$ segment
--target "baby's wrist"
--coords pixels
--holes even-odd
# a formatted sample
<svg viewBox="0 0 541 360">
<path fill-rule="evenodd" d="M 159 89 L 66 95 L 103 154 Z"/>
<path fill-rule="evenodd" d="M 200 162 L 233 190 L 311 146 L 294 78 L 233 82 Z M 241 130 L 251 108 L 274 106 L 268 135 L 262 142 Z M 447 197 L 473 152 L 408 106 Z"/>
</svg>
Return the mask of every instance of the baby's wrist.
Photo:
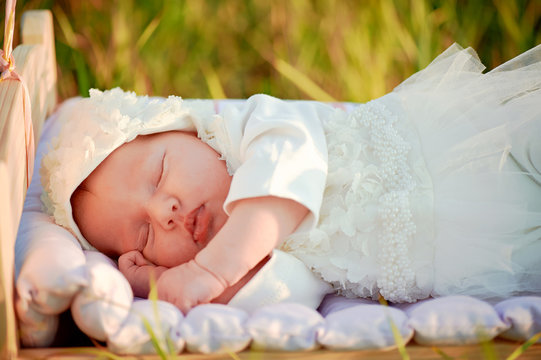
<svg viewBox="0 0 541 360">
<path fill-rule="evenodd" d="M 203 264 L 200 264 L 196 258 L 195 257 L 192 261 L 192 262 L 196 267 L 206 275 L 210 276 L 218 282 L 223 288 L 224 289 L 228 288 L 230 285 L 223 277 L 216 273 L 211 270 Z"/>
<path fill-rule="evenodd" d="M 222 284 L 226 284 L 228 287 L 234 284 L 242 278 L 251 268 L 248 264 L 244 263 L 241 258 L 237 259 L 233 262 L 224 260 L 232 258 L 222 253 L 217 256 L 215 247 L 211 250 L 207 247 L 198 253 L 194 259 L 198 266 L 207 271 L 219 280 Z"/>
</svg>

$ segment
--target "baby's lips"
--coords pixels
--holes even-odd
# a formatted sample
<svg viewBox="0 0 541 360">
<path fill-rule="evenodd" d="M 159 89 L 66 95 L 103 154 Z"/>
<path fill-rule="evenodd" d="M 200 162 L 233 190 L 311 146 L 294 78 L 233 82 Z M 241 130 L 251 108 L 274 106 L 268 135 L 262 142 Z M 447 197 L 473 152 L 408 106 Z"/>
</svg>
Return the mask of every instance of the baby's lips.
<svg viewBox="0 0 541 360">
<path fill-rule="evenodd" d="M 198 208 L 196 214 L 195 213 L 194 230 L 193 235 L 194 241 L 203 245 L 205 244 L 207 239 L 208 229 L 210 221 L 210 213 L 204 205 Z"/>
<path fill-rule="evenodd" d="M 188 231 L 192 238 L 194 238 L 194 234 L 196 226 L 197 216 L 198 210 L 199 212 L 200 207 L 196 208 L 189 213 L 184 219 L 184 228 Z"/>
</svg>

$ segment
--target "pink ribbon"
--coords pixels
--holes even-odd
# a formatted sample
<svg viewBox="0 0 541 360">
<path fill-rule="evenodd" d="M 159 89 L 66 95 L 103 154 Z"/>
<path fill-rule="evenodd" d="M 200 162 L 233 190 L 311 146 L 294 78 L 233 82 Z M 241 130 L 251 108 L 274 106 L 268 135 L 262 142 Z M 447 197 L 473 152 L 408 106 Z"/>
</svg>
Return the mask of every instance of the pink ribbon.
<svg viewBox="0 0 541 360">
<path fill-rule="evenodd" d="M 6 0 L 6 10 L 4 34 L 4 43 L 3 50 L 0 49 L 0 82 L 8 80 L 19 81 L 23 84 L 23 105 L 24 123 L 25 137 L 26 159 L 27 190 L 32 177 L 34 160 L 34 136 L 31 115 L 31 104 L 29 98 L 28 90 L 23 80 L 15 71 L 15 64 L 12 52 L 15 17 L 16 0 Z"/>
</svg>

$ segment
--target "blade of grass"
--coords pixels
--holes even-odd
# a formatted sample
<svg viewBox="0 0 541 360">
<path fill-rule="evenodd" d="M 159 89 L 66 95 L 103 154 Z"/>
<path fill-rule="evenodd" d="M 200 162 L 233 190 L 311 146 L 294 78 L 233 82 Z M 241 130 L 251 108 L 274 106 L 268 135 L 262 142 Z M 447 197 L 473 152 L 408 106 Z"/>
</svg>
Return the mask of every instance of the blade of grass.
<svg viewBox="0 0 541 360">
<path fill-rule="evenodd" d="M 319 101 L 336 102 L 337 100 L 327 93 L 308 77 L 288 63 L 281 59 L 277 58 L 271 63 L 274 67 L 274 68 L 295 85 L 309 96 L 314 99 Z"/>
<path fill-rule="evenodd" d="M 387 313 L 387 317 L 391 328 L 392 333 L 400 355 L 403 360 L 410 360 L 410 357 L 405 347 L 405 342 L 401 334 L 389 313 Z M 385 298 L 380 295 L 378 300 L 380 304 L 388 308 L 388 304 Z"/>
<path fill-rule="evenodd" d="M 232 359 L 236 360 L 240 360 L 240 358 L 236 353 L 232 352 L 228 352 L 228 354 Z"/>
<path fill-rule="evenodd" d="M 432 349 L 435 352 L 443 358 L 443 359 L 448 360 L 453 360 L 453 358 L 445 353 L 444 351 L 437 347 L 433 346 Z"/>
<path fill-rule="evenodd" d="M 166 342 L 167 346 L 168 354 L 166 354 L 159 342 L 158 338 L 151 325 L 147 319 L 143 317 L 142 320 L 146 330 L 149 334 L 151 338 L 151 341 L 158 355 L 164 360 L 169 358 L 169 355 L 175 355 L 174 347 L 170 338 L 166 335 L 160 327 L 159 331 L 166 337 Z M 152 304 L 154 319 L 155 317 L 155 323 L 159 326 L 161 325 L 158 308 L 158 294 L 155 274 L 151 273 L 149 280 L 150 284 L 150 289 L 148 297 Z"/>
<path fill-rule="evenodd" d="M 152 271 L 149 278 L 150 291 L 149 292 L 148 299 L 152 301 L 153 301 L 154 307 L 153 305 L 154 315 L 157 316 L 158 314 L 157 304 L 158 298 L 158 293 L 155 275 Z"/>
<path fill-rule="evenodd" d="M 210 65 L 202 64 L 201 69 L 205 78 L 209 91 L 211 95 L 211 98 L 216 99 L 226 99 L 227 97 L 222 86 L 218 76 L 214 69 Z"/>
<path fill-rule="evenodd" d="M 107 350 L 90 348 L 72 348 L 68 349 L 63 349 L 59 350 L 56 354 L 61 355 L 94 355 L 97 357 L 103 357 L 107 359 L 114 360 L 123 360 L 130 359 L 123 356 L 119 356 Z"/>
<path fill-rule="evenodd" d="M 148 320 L 143 317 L 142 320 L 145 328 L 151 337 L 151 341 L 157 352 L 162 359 L 170 359 L 171 357 L 175 358 L 177 356 L 175 346 L 168 333 L 164 332 L 162 328 L 158 328 L 159 332 L 164 336 L 167 348 L 167 355 L 160 344 L 155 332 Z M 150 284 L 150 289 L 148 299 L 152 302 L 153 314 L 155 319 L 155 323 L 161 326 L 158 308 L 158 294 L 155 275 L 152 272 L 149 280 Z"/>
<path fill-rule="evenodd" d="M 71 56 L 73 62 L 75 66 L 77 82 L 78 84 L 78 93 L 82 96 L 87 96 L 90 88 L 90 78 L 83 54 L 80 50 L 77 40 L 77 36 L 68 18 L 60 6 L 55 6 L 54 9 L 55 16 L 66 41 L 66 44 L 72 49 Z"/>
<path fill-rule="evenodd" d="M 250 44 L 262 58 L 272 65 L 276 70 L 314 100 L 332 102 L 336 102 L 338 101 L 320 87 L 307 76 L 285 61 L 266 51 L 257 44 L 251 41 Z"/>
<path fill-rule="evenodd" d="M 492 340 L 485 340 L 480 342 L 481 347 L 483 355 L 485 355 L 482 357 L 486 360 L 497 360 L 498 358 L 494 343 Z"/>
<path fill-rule="evenodd" d="M 167 360 L 168 356 L 162 348 L 156 335 L 151 325 L 147 319 L 143 317 L 142 316 L 142 321 L 145 328 L 151 338 L 151 340 L 152 344 L 156 351 L 158 356 L 163 360 Z"/>
<path fill-rule="evenodd" d="M 125 357 L 120 357 L 110 351 L 105 347 L 103 346 L 94 339 L 90 338 L 91 342 L 93 343 L 97 350 L 103 353 L 103 355 L 113 360 L 123 359 Z"/>
<path fill-rule="evenodd" d="M 80 96 L 88 96 L 89 91 L 90 87 L 90 83 L 89 76 L 82 54 L 75 49 L 72 55 L 75 66 L 78 83 L 78 88 Z"/>
<path fill-rule="evenodd" d="M 541 332 L 538 332 L 529 339 L 523 344 L 521 345 L 510 354 L 506 359 L 507 360 L 514 360 L 516 359 L 520 356 L 532 345 L 536 343 L 541 339 Z"/>
<path fill-rule="evenodd" d="M 494 1 L 494 4 L 497 9 L 497 13 L 499 17 L 503 24 L 503 27 L 509 35 L 511 39 L 518 43 L 524 35 L 521 31 L 519 23 L 518 10 L 515 2 L 505 1 L 497 0 L 499 1 Z"/>
<path fill-rule="evenodd" d="M 175 349 L 175 346 L 169 334 L 166 334 L 165 338 L 168 351 L 169 357 L 173 356 L 173 359 L 178 357 L 177 356 Z"/>
<path fill-rule="evenodd" d="M 70 23 L 67 16 L 63 10 L 61 6 L 54 6 L 53 10 L 56 19 L 67 43 L 71 48 L 76 49 L 78 48 L 75 32 L 74 33 L 73 28 Z"/>
<path fill-rule="evenodd" d="M 148 40 L 158 27 L 160 25 L 162 18 L 162 14 L 160 13 L 148 24 L 144 30 L 141 35 L 137 40 L 136 45 L 136 49 L 139 51 L 148 41 Z"/>
</svg>

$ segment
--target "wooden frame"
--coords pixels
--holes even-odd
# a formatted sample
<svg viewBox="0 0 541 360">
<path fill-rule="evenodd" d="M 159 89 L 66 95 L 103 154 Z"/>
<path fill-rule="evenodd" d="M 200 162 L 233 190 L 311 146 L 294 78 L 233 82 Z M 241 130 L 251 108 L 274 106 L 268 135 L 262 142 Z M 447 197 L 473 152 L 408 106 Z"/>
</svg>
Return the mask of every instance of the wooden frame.
<svg viewBox="0 0 541 360">
<path fill-rule="evenodd" d="M 87 353 L 76 352 L 69 349 L 18 349 L 16 318 L 13 308 L 13 284 L 14 244 L 26 193 L 27 183 L 24 122 L 23 117 L 23 86 L 21 82 L 13 80 L 0 81 L 0 273 L 0 359 L 34 359 L 45 358 L 50 359 L 95 358 L 95 348 L 87 348 Z M 48 11 L 31 11 L 24 14 L 22 24 L 22 44 L 17 47 L 14 52 L 16 71 L 25 81 L 31 102 L 33 125 L 36 145 L 39 139 L 43 123 L 56 104 L 56 66 L 52 14 Z M 407 346 L 406 350 L 411 358 L 438 359 L 448 356 L 452 357 L 481 358 L 492 352 L 501 357 L 510 355 L 520 344 L 498 340 L 492 344 L 467 346 L 434 348 L 412 344 Z M 380 359 L 396 359 L 401 357 L 397 350 L 387 351 L 338 351 L 321 350 L 309 352 L 252 352 L 248 351 L 238 354 L 239 359 L 357 359 L 361 358 Z M 182 354 L 178 358 L 187 359 L 233 359 L 233 356 L 226 354 L 216 355 Z M 531 346 L 521 358 L 541 358 L 541 344 Z M 157 360 L 158 356 L 127 357 Z"/>
<path fill-rule="evenodd" d="M 1 274 L 0 293 L 0 319 L 6 319 L 0 322 L 1 329 L 0 336 L 0 357 L 7 359 L 15 357 L 17 353 L 16 323 L 13 307 L 13 287 L 14 245 L 27 187 L 27 158 L 25 142 L 24 111 L 24 84 L 19 80 L 5 80 L 0 83 L 0 245 L 0 270 Z M 46 117 L 56 105 L 56 65 L 52 14 L 48 11 L 28 11 L 22 18 L 22 43 L 13 52 L 17 72 L 26 85 L 31 104 L 32 121 L 36 143 L 39 138 L 41 127 Z"/>
</svg>

